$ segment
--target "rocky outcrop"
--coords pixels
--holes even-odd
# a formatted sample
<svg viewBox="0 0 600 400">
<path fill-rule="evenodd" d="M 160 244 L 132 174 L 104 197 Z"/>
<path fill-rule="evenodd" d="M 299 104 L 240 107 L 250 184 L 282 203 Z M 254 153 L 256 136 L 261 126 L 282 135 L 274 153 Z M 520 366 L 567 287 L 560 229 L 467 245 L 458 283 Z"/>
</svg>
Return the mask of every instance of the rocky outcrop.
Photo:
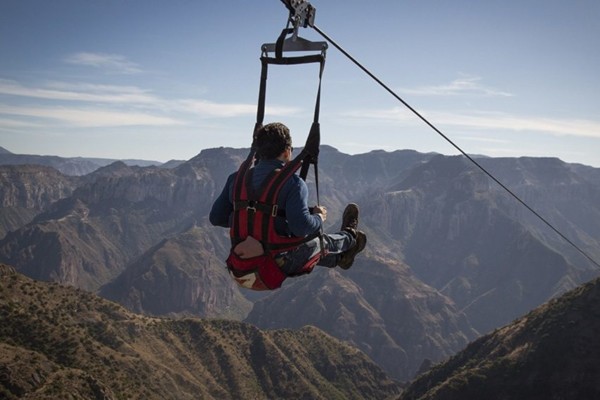
<svg viewBox="0 0 600 400">
<path fill-rule="evenodd" d="M 174 237 L 163 241 L 148 251 L 130 265 L 126 269 L 117 279 L 101 288 L 99 295 L 118 302 L 134 312 L 152 315 L 166 315 L 170 314 L 189 315 L 204 317 L 223 317 L 235 319 L 243 319 L 252 307 L 251 303 L 243 297 L 234 282 L 229 276 L 223 258 L 216 255 L 224 253 L 229 240 L 224 236 L 219 241 L 204 228 L 194 227 L 189 230 Z"/>
<path fill-rule="evenodd" d="M 71 195 L 77 184 L 77 180 L 71 177 L 67 177 L 53 168 L 40 166 L 28 165 L 23 166 L 0 166 L 0 207 L 4 208 L 9 207 L 17 207 L 35 209 L 39 211 L 43 210 L 56 201 Z"/>
<path fill-rule="evenodd" d="M 54 202 L 67 197 L 71 195 L 78 183 L 77 179 L 66 176 L 54 169 L 49 167 L 30 165 L 21 166 L 0 166 L 0 238 L 10 231 L 14 230 L 28 223 L 38 214 L 45 210 Z"/>
</svg>

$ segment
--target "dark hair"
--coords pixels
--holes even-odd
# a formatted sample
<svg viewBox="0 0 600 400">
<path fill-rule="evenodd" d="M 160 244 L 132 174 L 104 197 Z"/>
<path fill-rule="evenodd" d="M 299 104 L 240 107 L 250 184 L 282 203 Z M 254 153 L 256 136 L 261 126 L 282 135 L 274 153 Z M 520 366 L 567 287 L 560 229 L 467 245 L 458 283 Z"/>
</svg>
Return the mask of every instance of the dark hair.
<svg viewBox="0 0 600 400">
<path fill-rule="evenodd" d="M 262 159 L 275 159 L 285 151 L 287 147 L 291 148 L 292 142 L 289 130 L 284 124 L 276 122 L 268 124 L 260 128 L 254 135 L 254 144 L 256 151 L 258 157 Z"/>
</svg>

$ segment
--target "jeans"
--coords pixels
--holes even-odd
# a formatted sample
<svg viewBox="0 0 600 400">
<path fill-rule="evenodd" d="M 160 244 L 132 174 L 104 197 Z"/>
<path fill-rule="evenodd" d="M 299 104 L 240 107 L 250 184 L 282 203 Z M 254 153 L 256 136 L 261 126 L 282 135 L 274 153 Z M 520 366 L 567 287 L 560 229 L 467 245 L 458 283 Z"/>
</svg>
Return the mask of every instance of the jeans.
<svg viewBox="0 0 600 400">
<path fill-rule="evenodd" d="M 317 237 L 299 246 L 295 249 L 280 254 L 277 258 L 282 257 L 284 262 L 280 269 L 288 275 L 293 275 L 302 269 L 308 260 L 321 251 L 321 240 Z M 334 268 L 337 264 L 342 253 L 351 248 L 355 243 L 355 238 L 348 232 L 343 231 L 333 234 L 326 234 L 322 235 L 323 242 L 323 246 L 326 251 L 326 256 L 321 258 L 317 264 L 318 265 L 330 268 Z"/>
</svg>

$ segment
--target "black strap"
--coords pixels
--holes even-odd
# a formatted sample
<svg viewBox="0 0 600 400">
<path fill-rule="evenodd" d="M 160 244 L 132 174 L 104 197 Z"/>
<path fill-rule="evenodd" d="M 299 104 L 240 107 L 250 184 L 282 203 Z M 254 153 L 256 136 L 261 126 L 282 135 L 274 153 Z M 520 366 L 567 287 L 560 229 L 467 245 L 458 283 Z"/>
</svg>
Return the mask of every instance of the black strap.
<svg viewBox="0 0 600 400">
<path fill-rule="evenodd" d="M 266 89 L 269 64 L 278 65 L 295 65 L 313 63 L 319 63 L 319 79 L 313 121 L 305 148 L 311 157 L 306 161 L 316 164 L 320 142 L 320 132 L 319 125 L 320 105 L 322 78 L 325 62 L 325 53 L 292 57 L 283 57 L 283 45 L 286 36 L 294 32 L 294 28 L 284 28 L 276 41 L 275 52 L 275 57 L 267 57 L 266 55 L 261 57 L 261 73 L 257 111 L 257 117 L 254 131 L 254 135 L 264 122 L 266 95 Z M 305 181 L 307 171 L 300 175 Z"/>
<path fill-rule="evenodd" d="M 255 126 L 254 135 L 264 122 L 266 95 L 266 85 L 268 73 L 268 64 L 298 64 L 320 62 L 319 75 L 319 80 L 312 125 L 303 150 L 297 157 L 302 158 L 305 162 L 300 173 L 300 177 L 305 181 L 307 176 L 309 165 L 314 164 L 316 169 L 319 152 L 320 140 L 320 126 L 319 122 L 322 79 L 325 59 L 322 55 L 297 57 L 279 59 L 267 57 L 261 57 L 262 66 L 259 93 L 259 99 L 257 109 L 257 118 Z"/>
<path fill-rule="evenodd" d="M 275 50 L 276 58 L 280 59 L 283 58 L 283 46 L 285 38 L 288 34 L 290 34 L 294 32 L 294 28 L 284 28 L 280 34 L 276 42 Z"/>
<path fill-rule="evenodd" d="M 294 164 L 301 163 L 301 166 L 294 168 L 300 168 L 300 175 L 301 179 L 306 180 L 310 164 L 313 164 L 314 168 L 317 204 L 320 204 L 318 172 L 318 161 L 320 142 L 320 126 L 319 122 L 321 97 L 322 77 L 324 71 L 325 59 L 324 51 L 320 54 L 291 57 L 283 57 L 283 45 L 286 36 L 294 31 L 292 28 L 285 28 L 281 33 L 277 40 L 275 48 L 275 57 L 269 57 L 264 54 L 261 58 L 261 72 L 256 123 L 254 129 L 251 153 L 255 152 L 255 133 L 263 126 L 265 111 L 266 95 L 268 71 L 269 64 L 276 65 L 295 65 L 313 63 L 319 63 L 319 78 L 313 120 L 309 134 L 302 152 L 289 163 Z M 322 227 L 321 231 L 308 239 L 307 241 L 317 236 L 321 237 L 321 248 L 324 253 L 322 237 Z"/>
<path fill-rule="evenodd" d="M 242 164 L 239 169 L 234 180 L 233 189 L 233 199 L 239 199 L 242 197 L 242 193 L 244 185 L 244 181 L 246 174 L 248 170 L 253 164 L 255 160 L 255 152 L 252 148 L 246 159 Z M 237 212 L 233 212 L 233 217 L 231 233 L 232 239 L 237 240 L 241 237 L 240 230 L 240 214 Z"/>
<path fill-rule="evenodd" d="M 259 90 L 259 94 L 257 112 L 257 117 L 255 127 L 253 134 L 253 138 L 256 133 L 262 125 L 264 120 L 265 107 L 266 93 L 266 87 L 268 72 L 268 63 L 261 57 L 261 74 Z"/>
<path fill-rule="evenodd" d="M 267 204 L 259 202 L 252 200 L 238 200 L 234 202 L 234 211 L 248 208 L 257 210 L 262 212 L 273 217 L 281 217 L 286 218 L 285 210 L 279 208 L 277 204 Z"/>
<path fill-rule="evenodd" d="M 246 196 L 249 201 L 253 201 L 252 180 L 254 169 L 251 165 L 249 168 L 246 168 L 243 176 L 240 182 L 245 188 L 246 192 Z M 248 207 L 247 212 L 247 231 L 249 235 L 252 235 L 254 230 L 254 222 L 256 209 Z M 239 197 L 235 198 L 239 200 Z M 234 208 L 235 210 L 235 203 Z"/>
</svg>

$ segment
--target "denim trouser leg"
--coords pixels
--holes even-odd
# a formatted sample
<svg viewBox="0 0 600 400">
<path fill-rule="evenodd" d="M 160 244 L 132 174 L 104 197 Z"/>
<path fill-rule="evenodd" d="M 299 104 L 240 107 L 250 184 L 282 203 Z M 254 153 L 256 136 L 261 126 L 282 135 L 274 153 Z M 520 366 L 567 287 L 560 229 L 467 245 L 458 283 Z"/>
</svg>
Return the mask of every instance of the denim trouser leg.
<svg viewBox="0 0 600 400">
<path fill-rule="evenodd" d="M 317 265 L 332 268 L 336 266 L 340 256 L 343 252 L 351 248 L 354 244 L 355 240 L 351 234 L 344 231 L 336 233 L 323 235 L 323 245 L 327 252 L 326 256 L 320 259 Z M 281 268 L 287 275 L 292 275 L 303 267 L 307 261 L 321 251 L 320 242 L 320 238 L 316 238 L 301 245 L 297 248 L 282 254 L 285 260 L 284 264 Z"/>
</svg>

